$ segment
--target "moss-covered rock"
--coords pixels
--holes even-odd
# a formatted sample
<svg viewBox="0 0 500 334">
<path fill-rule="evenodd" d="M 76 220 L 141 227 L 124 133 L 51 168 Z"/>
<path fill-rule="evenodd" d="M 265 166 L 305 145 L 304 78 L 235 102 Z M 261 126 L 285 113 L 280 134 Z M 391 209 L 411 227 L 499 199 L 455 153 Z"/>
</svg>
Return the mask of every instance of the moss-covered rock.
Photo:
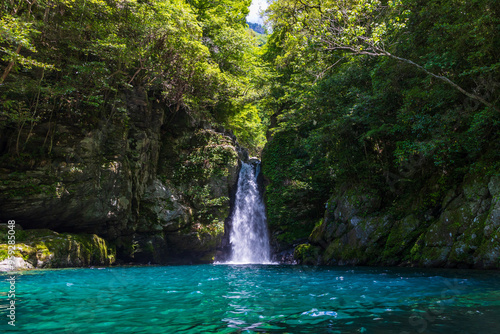
<svg viewBox="0 0 500 334">
<path fill-rule="evenodd" d="M 117 93 L 117 106 L 121 111 L 110 115 L 106 122 L 97 122 L 93 127 L 83 128 L 72 120 L 61 119 L 36 125 L 28 140 L 27 132 L 19 135 L 27 140 L 22 154 L 1 154 L 0 159 L 0 222 L 14 219 L 18 225 L 28 229 L 50 229 L 59 232 L 97 234 L 116 244 L 118 256 L 124 261 L 163 263 L 178 260 L 175 255 L 193 250 L 192 258 L 205 257 L 208 248 L 213 253 L 224 232 L 219 228 L 229 213 L 230 199 L 238 175 L 238 161 L 244 154 L 233 135 L 221 129 L 217 130 L 204 121 L 196 121 L 183 109 L 172 113 L 167 106 L 148 97 L 149 92 L 139 87 Z M 12 142 L 7 133 L 1 132 L 1 142 Z M 46 153 L 38 155 L 30 154 L 40 146 Z M 78 247 L 70 242 L 67 246 L 72 252 L 78 252 Z M 74 258 L 70 264 L 88 263 Z M 211 233 L 198 233 L 199 226 Z"/>
<path fill-rule="evenodd" d="M 217 249 L 221 242 L 224 235 L 224 222 L 220 222 L 206 226 L 196 225 L 191 228 L 190 231 L 184 231 L 174 234 L 168 234 L 167 239 L 169 243 L 169 248 L 174 256 L 178 259 L 184 262 L 188 261 L 191 263 L 210 263 L 214 261 Z"/>
<path fill-rule="evenodd" d="M 409 214 L 399 219 L 388 210 L 378 210 L 378 202 L 371 201 L 369 196 L 359 194 L 359 187 L 347 191 L 343 190 L 331 197 L 326 206 L 325 216 L 321 223 L 316 225 L 309 238 L 310 243 L 319 247 L 322 263 L 327 264 L 402 265 L 413 265 L 439 267 L 459 267 L 498 268 L 500 264 L 500 190 L 498 177 L 474 176 L 468 175 L 463 183 L 451 188 L 441 199 L 441 204 L 435 212 L 421 211 L 421 205 L 407 205 Z M 422 194 L 415 194 L 415 203 L 423 203 Z M 398 210 L 398 216 L 403 211 Z"/>
<path fill-rule="evenodd" d="M 16 233 L 16 240 L 14 256 L 22 259 L 26 262 L 25 267 L 19 269 L 36 268 L 51 268 L 74 267 L 97 265 L 110 265 L 114 263 L 116 258 L 116 250 L 103 239 L 96 235 L 59 233 L 46 229 L 34 230 L 24 230 L 23 233 Z M 8 252 L 9 246 L 4 240 L 0 247 L 0 262 L 7 261 L 9 257 Z"/>
<path fill-rule="evenodd" d="M 224 223 L 229 214 L 231 194 L 235 191 L 241 152 L 232 136 L 209 129 L 192 129 L 188 126 L 164 137 L 163 149 L 160 153 L 158 176 L 146 190 L 141 202 L 143 214 L 140 218 L 142 230 L 137 229 L 136 233 L 143 234 L 149 231 L 156 231 L 156 236 L 163 238 L 166 247 L 165 256 L 159 263 L 205 263 L 212 262 L 224 235 Z M 138 247 L 133 254 L 135 258 L 144 257 L 143 247 Z"/>
<path fill-rule="evenodd" d="M 422 221 L 418 219 L 415 215 L 410 215 L 401 220 L 396 222 L 390 230 L 389 234 L 385 242 L 385 246 L 382 255 L 382 262 L 390 264 L 397 264 L 404 260 L 403 256 L 408 248 L 413 246 L 413 244 L 419 235 L 420 227 L 422 225 Z"/>
<path fill-rule="evenodd" d="M 319 258 L 320 251 L 319 247 L 314 246 L 310 244 L 301 244 L 296 247 L 293 255 L 295 260 L 299 263 L 301 264 L 310 265 L 315 265 L 321 262 Z"/>
</svg>

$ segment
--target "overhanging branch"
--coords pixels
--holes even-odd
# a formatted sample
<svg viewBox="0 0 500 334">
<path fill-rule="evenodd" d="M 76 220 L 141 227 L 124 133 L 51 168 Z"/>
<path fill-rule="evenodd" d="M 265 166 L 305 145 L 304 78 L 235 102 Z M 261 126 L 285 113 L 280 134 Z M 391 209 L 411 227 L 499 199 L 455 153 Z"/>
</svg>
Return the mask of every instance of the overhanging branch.
<svg viewBox="0 0 500 334">
<path fill-rule="evenodd" d="M 459 91 L 470 98 L 478 101 L 484 105 L 495 110 L 500 112 L 498 108 L 480 96 L 467 91 L 454 82 L 448 78 L 444 76 L 435 74 L 427 69 L 411 60 L 405 58 L 399 57 L 388 52 L 375 46 L 370 46 L 364 50 L 359 47 L 338 45 L 332 42 L 324 41 L 328 44 L 327 46 L 327 50 L 332 51 L 337 51 L 337 50 L 349 52 L 356 55 L 366 55 L 374 57 L 383 57 L 383 56 L 391 58 L 395 60 L 409 64 L 417 68 L 422 71 L 428 75 L 446 83 Z"/>
</svg>

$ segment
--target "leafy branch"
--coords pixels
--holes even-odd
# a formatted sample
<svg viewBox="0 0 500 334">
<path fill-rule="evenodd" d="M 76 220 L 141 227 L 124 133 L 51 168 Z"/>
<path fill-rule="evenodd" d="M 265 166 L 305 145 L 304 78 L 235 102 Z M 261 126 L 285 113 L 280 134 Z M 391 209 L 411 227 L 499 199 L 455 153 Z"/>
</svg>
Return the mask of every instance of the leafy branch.
<svg viewBox="0 0 500 334">
<path fill-rule="evenodd" d="M 407 23 L 409 11 L 403 9 L 401 1 L 394 1 L 385 6 L 378 0 L 364 1 L 357 0 L 353 1 L 341 1 L 335 2 L 336 6 L 323 15 L 318 23 L 323 28 L 319 40 L 328 51 L 342 51 L 357 55 L 365 55 L 373 57 L 387 57 L 408 64 L 441 81 L 451 86 L 465 95 L 499 112 L 499 109 L 480 96 L 466 90 L 446 76 L 434 73 L 414 61 L 395 55 L 387 50 L 391 46 L 390 37 L 403 33 Z"/>
</svg>

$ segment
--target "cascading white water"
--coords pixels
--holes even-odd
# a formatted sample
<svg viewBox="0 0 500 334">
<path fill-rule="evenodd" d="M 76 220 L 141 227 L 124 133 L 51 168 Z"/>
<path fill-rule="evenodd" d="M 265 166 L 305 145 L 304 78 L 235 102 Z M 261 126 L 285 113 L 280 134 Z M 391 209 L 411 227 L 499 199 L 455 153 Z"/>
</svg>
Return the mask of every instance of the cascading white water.
<svg viewBox="0 0 500 334">
<path fill-rule="evenodd" d="M 231 263 L 270 263 L 270 248 L 264 204 L 260 195 L 257 183 L 257 178 L 260 168 L 260 164 L 256 165 L 257 172 L 252 164 L 242 163 L 237 188 L 234 211 L 232 218 L 232 228 L 230 234 L 230 241 L 232 249 Z"/>
</svg>

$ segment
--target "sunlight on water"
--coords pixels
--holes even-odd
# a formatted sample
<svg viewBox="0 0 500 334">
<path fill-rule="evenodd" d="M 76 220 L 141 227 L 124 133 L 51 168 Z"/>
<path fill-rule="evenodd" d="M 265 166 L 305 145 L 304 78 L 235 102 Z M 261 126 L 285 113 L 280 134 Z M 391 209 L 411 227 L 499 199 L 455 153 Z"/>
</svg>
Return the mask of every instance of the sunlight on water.
<svg viewBox="0 0 500 334">
<path fill-rule="evenodd" d="M 366 268 L 326 268 L 274 265 L 201 265 L 196 266 L 142 267 L 124 267 L 97 269 L 73 269 L 24 272 L 18 276 L 16 296 L 17 316 L 16 332 L 25 333 L 258 333 L 495 333 L 500 332 L 500 323 L 497 319 L 500 312 L 500 272 Z M 5 333 L 7 274 L 1 277 L 0 314 L 0 331 Z"/>
<path fill-rule="evenodd" d="M 236 261 L 228 261 L 226 262 L 215 262 L 214 265 L 250 265 L 254 264 L 273 265 L 279 265 L 279 263 L 275 262 L 268 261 L 264 262 L 254 262 L 240 261 L 242 262 Z"/>
</svg>

